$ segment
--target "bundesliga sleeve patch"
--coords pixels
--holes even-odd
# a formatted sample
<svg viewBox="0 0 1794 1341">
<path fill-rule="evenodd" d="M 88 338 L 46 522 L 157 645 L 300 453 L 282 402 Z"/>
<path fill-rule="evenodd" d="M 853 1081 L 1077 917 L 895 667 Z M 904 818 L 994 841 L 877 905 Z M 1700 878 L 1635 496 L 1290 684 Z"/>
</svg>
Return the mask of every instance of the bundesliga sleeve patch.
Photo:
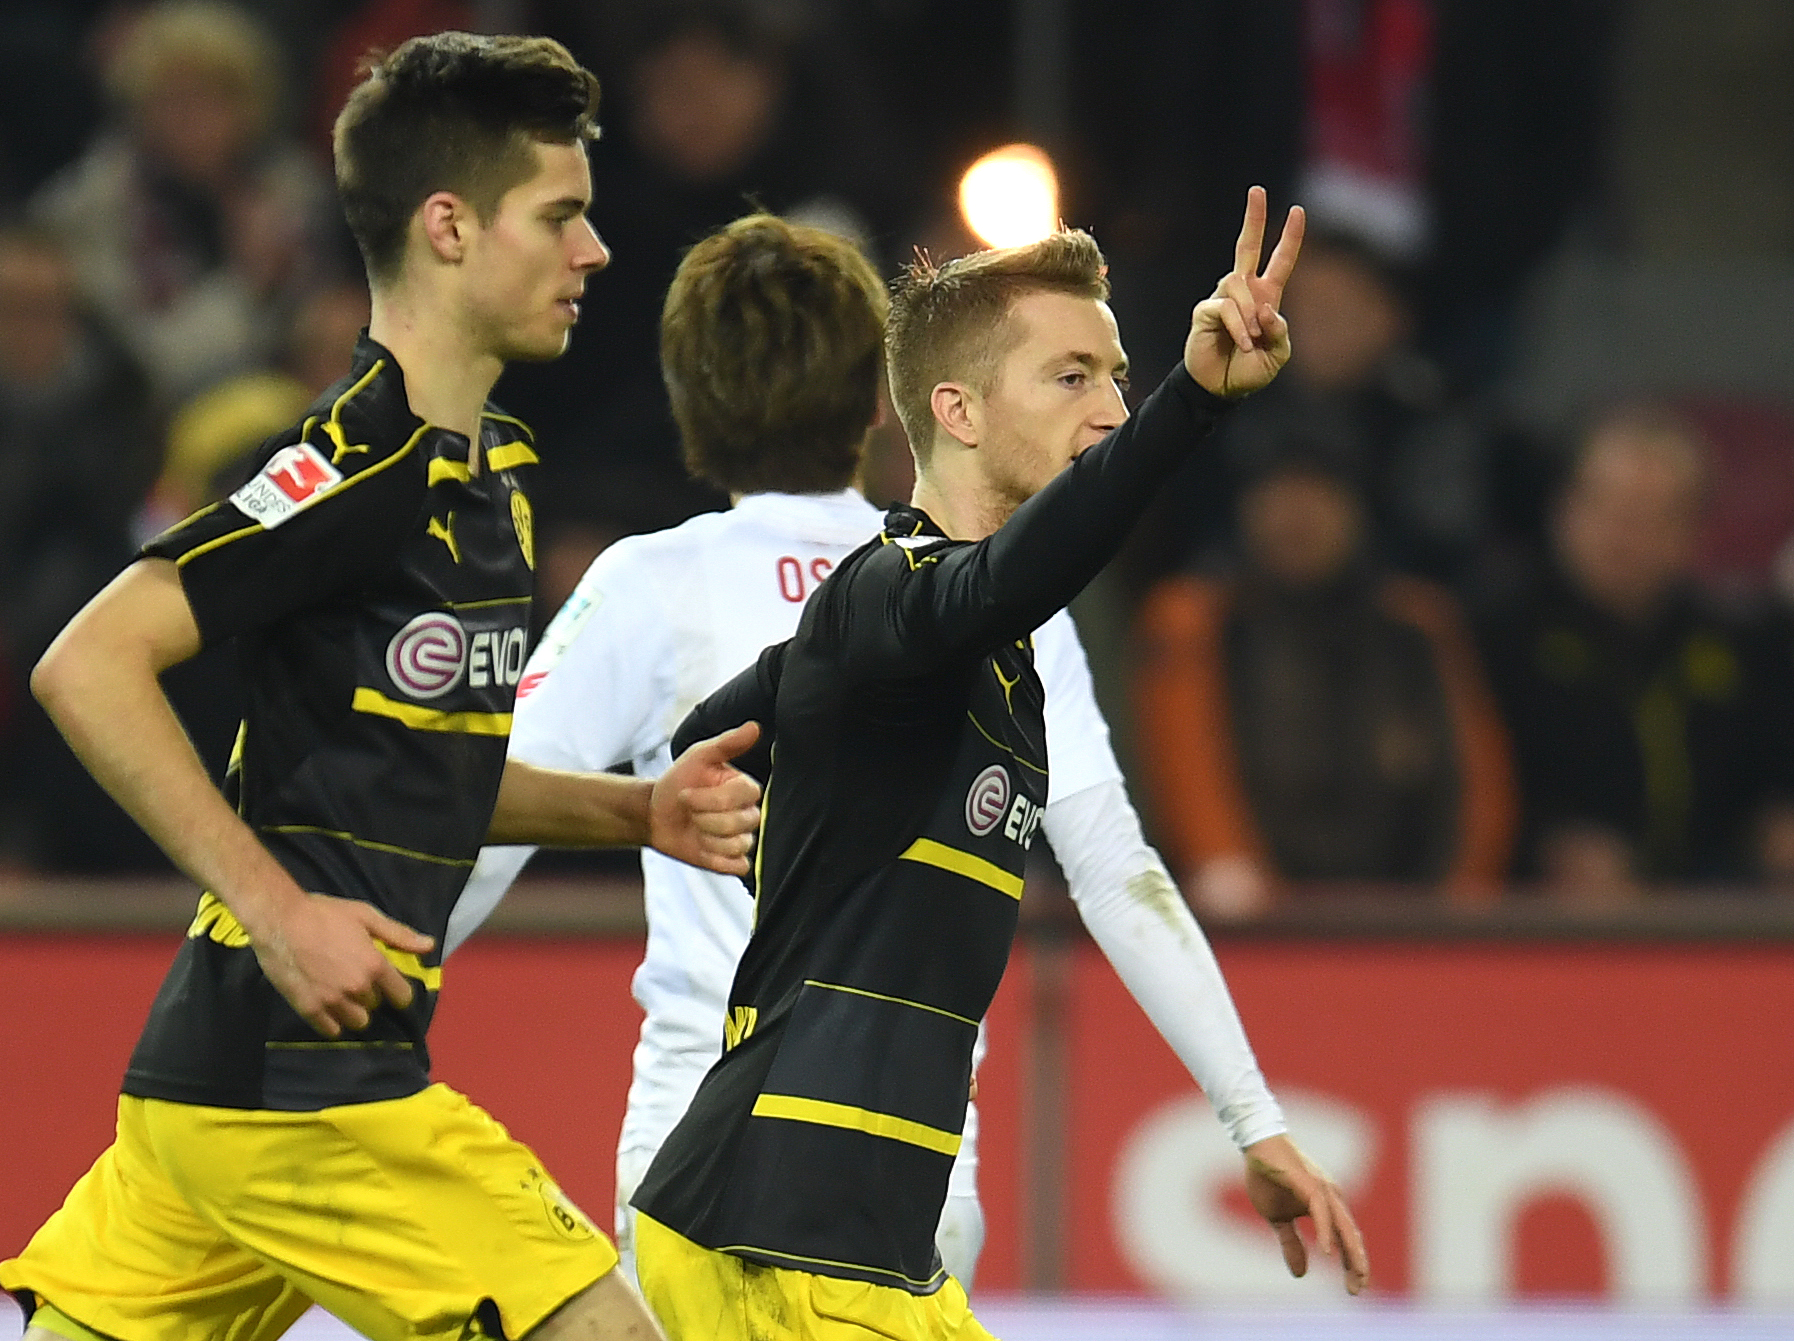
<svg viewBox="0 0 1794 1341">
<path fill-rule="evenodd" d="M 300 442 L 277 451 L 259 473 L 229 497 L 229 501 L 245 515 L 271 531 L 341 483 L 344 477 L 317 449 L 307 442 Z"/>
</svg>

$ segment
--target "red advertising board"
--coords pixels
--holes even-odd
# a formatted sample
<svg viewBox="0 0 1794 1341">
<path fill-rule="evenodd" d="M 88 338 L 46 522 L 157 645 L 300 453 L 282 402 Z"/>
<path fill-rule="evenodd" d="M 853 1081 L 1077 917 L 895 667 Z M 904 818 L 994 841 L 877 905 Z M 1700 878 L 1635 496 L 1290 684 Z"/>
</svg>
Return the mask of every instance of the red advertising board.
<svg viewBox="0 0 1794 1341">
<path fill-rule="evenodd" d="M 1794 945 L 1639 946 L 1495 942 L 1415 943 L 1230 942 L 1220 956 L 1268 1077 L 1288 1108 L 1297 1138 L 1347 1186 L 1370 1241 L 1377 1285 L 1425 1299 L 1489 1299 L 1524 1293 L 1597 1293 L 1644 1304 L 1715 1299 L 1794 1303 L 1794 957 Z M 1203 1100 L 1092 946 L 1018 951 L 991 1018 L 991 1054 L 980 1076 L 983 1190 L 990 1228 L 979 1287 L 1161 1292 L 1204 1301 L 1266 1296 L 1284 1287 L 1274 1244 L 1239 1198 L 1239 1163 Z M 450 962 L 433 1043 L 437 1076 L 472 1095 L 539 1151 L 567 1190 L 602 1223 L 609 1220 L 614 1145 L 639 1015 L 627 992 L 640 945 L 625 940 L 493 938 L 476 941 Z M 169 936 L 0 935 L 0 1149 L 6 1157 L 0 1252 L 15 1251 L 107 1141 L 122 1066 L 175 943 Z M 1331 1263 L 1311 1286 L 1338 1291 Z"/>
<path fill-rule="evenodd" d="M 1588 1293 L 1662 1305 L 1712 1298 L 1794 1300 L 1794 951 L 1788 947 L 1234 942 L 1219 955 L 1266 1074 L 1286 1104 L 1296 1136 L 1346 1187 L 1369 1240 L 1378 1285 L 1427 1298 L 1477 1300 L 1523 1293 Z M 1071 987 L 1067 1284 L 1076 1290 L 1162 1290 L 1198 1299 L 1275 1291 L 1281 1270 L 1275 1250 L 1236 1191 L 1238 1166 L 1181 1067 L 1139 1014 L 1099 953 L 1080 946 Z"/>
</svg>

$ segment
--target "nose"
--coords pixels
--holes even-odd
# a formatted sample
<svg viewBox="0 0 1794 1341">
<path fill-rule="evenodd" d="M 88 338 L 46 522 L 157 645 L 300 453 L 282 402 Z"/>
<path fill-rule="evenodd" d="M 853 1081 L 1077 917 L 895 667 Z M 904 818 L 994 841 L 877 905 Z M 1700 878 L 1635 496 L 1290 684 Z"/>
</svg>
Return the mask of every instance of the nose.
<svg viewBox="0 0 1794 1341">
<path fill-rule="evenodd" d="M 586 272 L 595 272 L 606 268 L 612 259 L 612 254 L 589 221 L 585 221 L 579 233 L 579 245 L 574 258 L 574 268 Z"/>
<path fill-rule="evenodd" d="M 1092 426 L 1106 433 L 1119 426 L 1129 418 L 1129 411 L 1119 385 L 1111 378 L 1107 385 L 1107 392 L 1093 419 Z"/>
</svg>

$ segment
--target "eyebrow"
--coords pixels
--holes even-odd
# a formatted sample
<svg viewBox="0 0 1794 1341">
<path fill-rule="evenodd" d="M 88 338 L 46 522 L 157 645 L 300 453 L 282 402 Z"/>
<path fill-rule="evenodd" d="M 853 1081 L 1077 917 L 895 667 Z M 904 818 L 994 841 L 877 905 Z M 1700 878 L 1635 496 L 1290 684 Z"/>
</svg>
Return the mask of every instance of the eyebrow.
<svg viewBox="0 0 1794 1341">
<path fill-rule="evenodd" d="M 549 202 L 543 206 L 543 213 L 552 213 L 564 209 L 583 214 L 592 204 L 590 197 L 565 196 Z"/>
<path fill-rule="evenodd" d="M 1084 351 L 1074 351 L 1069 354 L 1070 359 L 1095 374 L 1101 374 L 1102 360 L 1095 354 Z M 1127 375 L 1130 365 L 1125 356 L 1116 363 L 1113 370 L 1109 375 L 1118 377 Z"/>
</svg>

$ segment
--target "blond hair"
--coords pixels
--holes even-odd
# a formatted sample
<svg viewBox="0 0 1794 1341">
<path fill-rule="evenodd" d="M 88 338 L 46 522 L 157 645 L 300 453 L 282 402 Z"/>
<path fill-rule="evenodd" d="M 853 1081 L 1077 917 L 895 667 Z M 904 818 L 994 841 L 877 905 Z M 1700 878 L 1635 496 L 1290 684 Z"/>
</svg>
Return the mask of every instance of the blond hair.
<svg viewBox="0 0 1794 1341">
<path fill-rule="evenodd" d="M 249 110 L 258 136 L 269 131 L 281 94 L 283 71 L 276 47 L 259 23 L 238 7 L 213 0 L 171 0 L 151 7 L 131 28 L 105 72 L 108 90 L 130 108 L 139 106 L 171 69 L 201 70 L 232 91 Z"/>
<path fill-rule="evenodd" d="M 1109 297 L 1106 262 L 1094 239 L 1085 231 L 1062 229 L 1033 244 L 979 252 L 936 266 L 921 253 L 895 284 L 885 343 L 893 403 L 917 458 L 926 459 L 934 441 L 933 389 L 942 382 L 959 381 L 987 393 L 994 384 L 997 368 L 1017 336 L 1009 317 L 1016 299 L 1035 292 L 1059 293 L 1101 301 Z"/>
</svg>

